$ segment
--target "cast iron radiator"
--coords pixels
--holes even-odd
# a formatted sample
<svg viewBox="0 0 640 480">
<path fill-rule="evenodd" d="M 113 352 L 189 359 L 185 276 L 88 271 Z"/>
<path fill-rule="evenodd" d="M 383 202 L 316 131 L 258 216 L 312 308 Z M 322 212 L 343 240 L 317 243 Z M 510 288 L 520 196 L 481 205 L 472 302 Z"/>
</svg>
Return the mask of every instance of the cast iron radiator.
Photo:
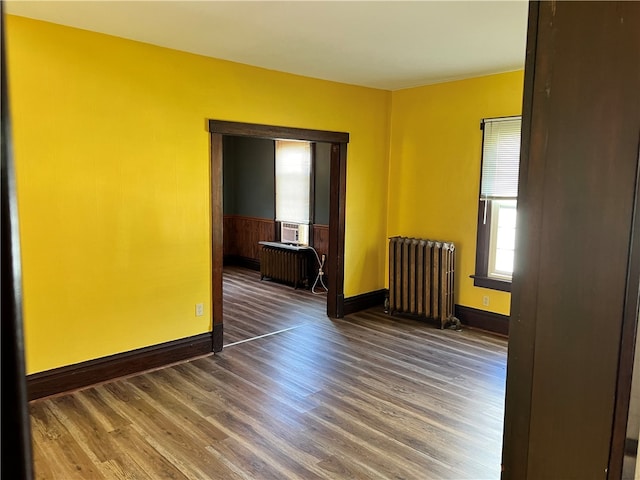
<svg viewBox="0 0 640 480">
<path fill-rule="evenodd" d="M 269 246 L 263 244 L 260 256 L 260 264 L 261 280 L 266 277 L 293 285 L 296 289 L 299 286 L 304 286 L 308 283 L 309 273 L 309 261 L 308 250 L 289 250 L 281 248 Z"/>
<path fill-rule="evenodd" d="M 392 314 L 407 314 L 435 320 L 441 328 L 452 326 L 459 329 L 460 323 L 454 315 L 454 294 L 455 248 L 454 243 L 396 236 L 389 239 L 389 294 L 387 310 Z"/>
</svg>

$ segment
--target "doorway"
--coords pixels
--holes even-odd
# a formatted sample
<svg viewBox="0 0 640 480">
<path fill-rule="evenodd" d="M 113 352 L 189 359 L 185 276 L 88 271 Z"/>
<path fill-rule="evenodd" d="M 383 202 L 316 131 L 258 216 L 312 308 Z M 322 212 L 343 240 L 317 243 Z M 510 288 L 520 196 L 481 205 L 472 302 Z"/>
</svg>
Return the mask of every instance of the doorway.
<svg viewBox="0 0 640 480">
<path fill-rule="evenodd" d="M 327 316 L 340 319 L 344 314 L 344 243 L 345 221 L 346 167 L 346 149 L 349 138 L 349 133 L 305 129 L 215 120 L 209 120 L 208 127 L 210 134 L 210 161 L 211 211 L 212 305 L 213 329 L 212 327 L 213 352 L 222 351 L 223 343 L 223 221 L 223 136 L 227 135 L 251 137 L 274 140 L 295 140 L 331 143 L 329 199 L 329 250 L 327 258 Z"/>
</svg>

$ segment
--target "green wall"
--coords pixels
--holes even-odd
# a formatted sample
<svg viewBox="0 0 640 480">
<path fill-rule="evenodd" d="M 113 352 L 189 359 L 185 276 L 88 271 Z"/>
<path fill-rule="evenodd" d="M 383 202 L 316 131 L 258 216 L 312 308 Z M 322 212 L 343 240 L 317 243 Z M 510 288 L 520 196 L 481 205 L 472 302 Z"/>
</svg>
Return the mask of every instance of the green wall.
<svg viewBox="0 0 640 480">
<path fill-rule="evenodd" d="M 273 219 L 275 218 L 275 146 L 273 140 L 247 137 L 224 136 L 223 141 L 223 172 L 224 214 Z"/>
<path fill-rule="evenodd" d="M 223 174 L 224 214 L 273 219 L 275 215 L 275 144 L 273 140 L 248 137 L 224 136 L 223 141 Z M 315 179 L 314 190 L 315 212 L 315 224 L 329 225 L 330 161 L 331 143 L 317 143 L 315 154 Z"/>
</svg>

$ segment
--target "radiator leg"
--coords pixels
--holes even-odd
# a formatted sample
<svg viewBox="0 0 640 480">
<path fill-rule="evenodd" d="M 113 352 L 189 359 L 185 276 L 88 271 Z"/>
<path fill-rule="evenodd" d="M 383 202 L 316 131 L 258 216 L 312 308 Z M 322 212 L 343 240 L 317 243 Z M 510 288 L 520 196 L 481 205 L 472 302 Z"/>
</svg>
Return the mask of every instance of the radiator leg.
<svg viewBox="0 0 640 480">
<path fill-rule="evenodd" d="M 450 316 L 447 320 L 444 327 L 445 328 L 454 329 L 452 330 L 460 331 L 462 330 L 462 326 L 460 321 L 457 317 L 453 316 Z"/>
</svg>

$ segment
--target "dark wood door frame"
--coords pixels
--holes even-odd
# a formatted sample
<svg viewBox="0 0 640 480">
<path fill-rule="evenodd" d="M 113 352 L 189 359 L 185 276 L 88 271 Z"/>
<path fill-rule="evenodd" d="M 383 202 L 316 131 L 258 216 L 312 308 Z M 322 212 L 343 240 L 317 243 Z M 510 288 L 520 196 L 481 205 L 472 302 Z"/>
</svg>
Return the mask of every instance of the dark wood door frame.
<svg viewBox="0 0 640 480">
<path fill-rule="evenodd" d="M 2 394 L 1 411 L 2 423 L 0 476 L 29 480 L 33 478 L 30 422 L 28 410 L 24 354 L 22 303 L 22 277 L 17 197 L 11 128 L 11 120 L 8 100 L 5 40 L 4 3 L 0 1 L 0 70 L 1 74 L 0 111 L 1 118 L 0 149 L 1 177 L 1 245 L 2 255 L 1 268 L 2 274 L 1 319 L 1 382 Z"/>
<path fill-rule="evenodd" d="M 637 339 L 640 278 L 640 155 L 638 144 L 637 88 L 640 9 L 638 2 L 530 2 L 525 72 L 515 269 L 512 289 L 504 423 L 502 479 L 571 478 L 603 478 L 619 480 L 622 475 L 632 374 L 635 348 Z M 595 253 L 571 239 L 585 237 L 584 232 L 599 232 L 589 239 L 593 244 L 607 243 L 607 250 Z M 617 196 L 615 205 L 595 209 L 589 186 L 597 184 L 597 199 Z M 586 296 L 571 276 L 592 283 Z M 602 126 L 601 118 L 607 118 L 607 134 L 594 135 Z M 575 198 L 583 200 L 578 209 L 566 206 Z M 601 179 L 610 167 L 618 176 Z M 607 275 L 607 282 L 594 283 L 597 275 Z M 558 251 L 566 254 L 554 267 Z M 581 172 L 568 181 L 570 169 Z M 579 132 L 578 136 L 568 139 L 566 132 Z M 604 218 L 616 220 L 602 226 Z"/>
<path fill-rule="evenodd" d="M 346 164 L 347 146 L 349 139 L 349 133 L 254 124 L 216 120 L 209 120 L 211 176 L 210 181 L 211 205 L 211 223 L 212 287 L 213 352 L 222 351 L 223 341 L 222 282 L 223 254 L 223 190 L 222 185 L 223 135 L 244 136 L 270 139 L 297 140 L 313 142 L 331 143 L 329 245 L 329 253 L 327 259 L 327 316 L 340 319 L 344 314 L 344 249 L 345 227 Z"/>
</svg>

